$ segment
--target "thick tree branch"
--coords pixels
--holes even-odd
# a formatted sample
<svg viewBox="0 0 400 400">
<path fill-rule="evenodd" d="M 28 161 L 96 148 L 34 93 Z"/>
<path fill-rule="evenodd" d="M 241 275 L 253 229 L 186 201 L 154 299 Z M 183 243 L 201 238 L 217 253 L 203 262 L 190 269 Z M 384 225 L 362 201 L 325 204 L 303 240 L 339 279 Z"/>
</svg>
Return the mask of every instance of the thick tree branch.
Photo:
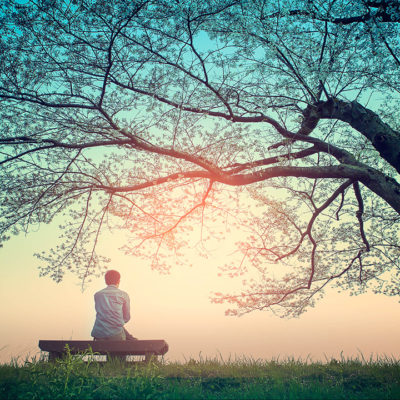
<svg viewBox="0 0 400 400">
<path fill-rule="evenodd" d="M 243 163 L 242 164 L 238 163 L 226 166 L 225 168 L 232 168 L 224 172 L 230 174 L 236 174 L 244 170 L 249 169 L 256 168 L 261 166 L 265 166 L 278 163 L 282 161 L 289 160 L 306 158 L 307 157 L 319 153 L 315 146 L 295 153 L 290 153 L 259 160 L 253 162 Z"/>
<path fill-rule="evenodd" d="M 7 100 L 14 100 L 20 102 L 25 102 L 39 105 L 50 108 L 70 108 L 74 109 L 95 110 L 97 109 L 97 106 L 90 104 L 79 103 L 69 102 L 50 102 L 43 99 L 44 95 L 32 95 L 28 93 L 23 93 L 9 94 L 9 91 L 5 87 L 0 87 L 0 99 Z M 60 95 L 62 94 L 55 93 L 54 95 Z M 73 97 L 82 97 L 80 96 L 70 96 Z"/>
<path fill-rule="evenodd" d="M 115 187 L 104 185 L 95 185 L 94 187 L 99 190 L 103 190 L 111 193 L 120 192 L 133 192 L 146 188 L 166 183 L 174 180 L 200 178 L 211 180 L 232 186 L 243 186 L 263 181 L 277 177 L 300 177 L 316 179 L 319 178 L 346 179 L 357 180 L 363 183 L 390 204 L 396 211 L 400 213 L 400 185 L 377 170 L 360 163 L 356 166 L 343 164 L 335 166 L 302 167 L 282 166 L 277 166 L 264 169 L 253 173 L 238 175 L 229 175 L 218 168 L 214 168 L 213 172 L 205 171 L 188 171 L 176 173 L 142 183 L 128 186 Z"/>
<path fill-rule="evenodd" d="M 367 138 L 383 158 L 400 173 L 400 133 L 392 128 L 387 124 L 374 112 L 364 107 L 356 101 L 348 102 L 332 98 L 327 101 L 322 101 L 317 103 L 315 109 L 315 114 L 321 118 L 330 119 L 338 119 L 347 123 Z"/>
<path fill-rule="evenodd" d="M 395 13 L 391 13 L 387 11 L 389 5 L 393 5 L 399 7 L 399 3 L 396 1 L 379 2 L 375 1 L 370 1 L 365 3 L 365 5 L 379 9 L 374 13 L 370 11 L 363 14 L 351 16 L 352 17 L 336 17 L 330 16 L 328 17 L 320 14 L 315 11 L 296 9 L 290 10 L 288 13 L 289 16 L 307 16 L 312 19 L 335 24 L 347 25 L 355 23 L 365 23 L 377 17 L 382 22 L 386 23 L 395 22 L 400 22 L 400 18 Z M 273 18 L 281 17 L 281 12 L 276 12 L 263 17 L 268 19 Z"/>
</svg>

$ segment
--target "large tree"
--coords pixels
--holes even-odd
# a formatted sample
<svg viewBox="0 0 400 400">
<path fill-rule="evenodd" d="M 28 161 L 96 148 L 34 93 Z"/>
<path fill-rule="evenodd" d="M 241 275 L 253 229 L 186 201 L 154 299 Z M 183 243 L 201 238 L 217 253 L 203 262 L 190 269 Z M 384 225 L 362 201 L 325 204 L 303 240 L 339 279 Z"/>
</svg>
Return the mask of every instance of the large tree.
<svg viewBox="0 0 400 400">
<path fill-rule="evenodd" d="M 66 270 L 73 270 L 84 281 L 105 265 L 98 245 L 101 234 L 109 229 L 129 231 L 125 252 L 150 257 L 155 268 L 168 269 L 197 241 L 206 242 L 208 237 L 229 237 L 229 226 L 242 233 L 237 246 L 242 255 L 221 266 L 222 273 L 232 276 L 249 275 L 240 293 L 216 294 L 215 301 L 233 303 L 232 314 L 270 308 L 284 315 L 298 315 L 331 285 L 358 293 L 368 288 L 391 295 L 399 295 L 399 272 L 400 152 L 399 113 L 400 85 L 400 2 L 393 0 L 283 0 L 278 2 L 259 0 L 174 0 L 127 1 L 123 0 L 9 0 L 1 5 L 0 111 L 1 121 L 1 208 L 0 233 L 2 242 L 11 234 L 52 220 L 60 214 L 65 221 L 59 247 L 40 254 L 42 272 L 59 282 Z"/>
</svg>

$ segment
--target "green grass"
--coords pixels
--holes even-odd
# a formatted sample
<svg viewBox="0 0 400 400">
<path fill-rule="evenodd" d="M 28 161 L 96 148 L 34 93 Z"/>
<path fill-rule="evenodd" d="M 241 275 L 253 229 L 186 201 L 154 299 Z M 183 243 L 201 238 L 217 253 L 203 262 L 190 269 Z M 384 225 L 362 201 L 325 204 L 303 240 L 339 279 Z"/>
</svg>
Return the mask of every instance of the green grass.
<svg viewBox="0 0 400 400">
<path fill-rule="evenodd" d="M 81 357 L 76 357 L 68 354 L 66 358 L 53 363 L 37 360 L 26 361 L 21 365 L 16 361 L 0 366 L 0 399 L 253 399 L 400 399 L 400 362 L 391 358 L 371 359 L 333 359 L 325 363 L 313 363 L 293 359 L 265 361 L 242 358 L 233 360 L 211 359 L 188 360 L 184 363 L 167 362 L 135 363 L 126 363 L 116 360 L 101 363 L 93 361 L 84 362 Z"/>
</svg>

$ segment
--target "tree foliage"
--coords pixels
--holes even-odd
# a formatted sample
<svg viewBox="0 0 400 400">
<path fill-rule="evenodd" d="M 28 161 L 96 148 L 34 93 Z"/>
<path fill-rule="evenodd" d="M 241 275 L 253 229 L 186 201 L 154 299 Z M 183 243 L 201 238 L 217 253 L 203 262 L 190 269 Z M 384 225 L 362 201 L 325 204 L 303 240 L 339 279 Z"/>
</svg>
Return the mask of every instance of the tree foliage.
<svg viewBox="0 0 400 400">
<path fill-rule="evenodd" d="M 285 0 L 278 2 L 235 0 L 151 0 L 147 1 L 101 0 L 9 0 L 1 5 L 0 113 L 1 119 L 1 208 L 0 233 L 2 242 L 10 235 L 53 220 L 59 214 L 65 219 L 59 247 L 39 255 L 42 273 L 60 281 L 67 270 L 75 271 L 83 281 L 100 270 L 106 261 L 98 247 L 100 235 L 109 229 L 128 231 L 129 239 L 123 248 L 128 253 L 151 258 L 152 266 L 164 271 L 184 256 L 186 248 L 194 245 L 190 231 L 198 232 L 200 243 L 206 243 L 209 237 L 229 237 L 229 226 L 241 230 L 240 259 L 230 259 L 220 272 L 231 276 L 248 276 L 240 293 L 216 294 L 214 301 L 232 303 L 231 314 L 269 308 L 283 315 L 296 315 L 307 309 L 329 284 L 359 293 L 369 288 L 390 295 L 399 295 L 399 287 L 400 137 L 399 131 L 400 55 L 400 2 L 393 0 Z"/>
</svg>

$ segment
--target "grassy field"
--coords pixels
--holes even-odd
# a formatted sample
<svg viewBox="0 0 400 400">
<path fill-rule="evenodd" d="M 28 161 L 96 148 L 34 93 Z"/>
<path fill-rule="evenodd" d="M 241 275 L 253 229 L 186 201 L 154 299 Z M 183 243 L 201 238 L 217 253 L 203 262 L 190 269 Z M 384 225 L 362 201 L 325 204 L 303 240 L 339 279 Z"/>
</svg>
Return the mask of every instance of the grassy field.
<svg viewBox="0 0 400 400">
<path fill-rule="evenodd" d="M 140 363 L 125 363 L 118 360 L 112 360 L 108 362 L 83 361 L 78 357 L 69 355 L 64 359 L 51 364 L 40 360 L 25 361 L 22 365 L 15 361 L 9 364 L 0 365 L 0 399 L 253 399 L 400 399 L 400 361 L 388 358 L 371 360 L 357 359 L 331 360 L 325 363 L 313 363 L 292 359 L 281 361 L 266 361 L 247 359 L 232 360 L 212 359 L 189 360 L 185 363 L 162 362 Z"/>
</svg>

